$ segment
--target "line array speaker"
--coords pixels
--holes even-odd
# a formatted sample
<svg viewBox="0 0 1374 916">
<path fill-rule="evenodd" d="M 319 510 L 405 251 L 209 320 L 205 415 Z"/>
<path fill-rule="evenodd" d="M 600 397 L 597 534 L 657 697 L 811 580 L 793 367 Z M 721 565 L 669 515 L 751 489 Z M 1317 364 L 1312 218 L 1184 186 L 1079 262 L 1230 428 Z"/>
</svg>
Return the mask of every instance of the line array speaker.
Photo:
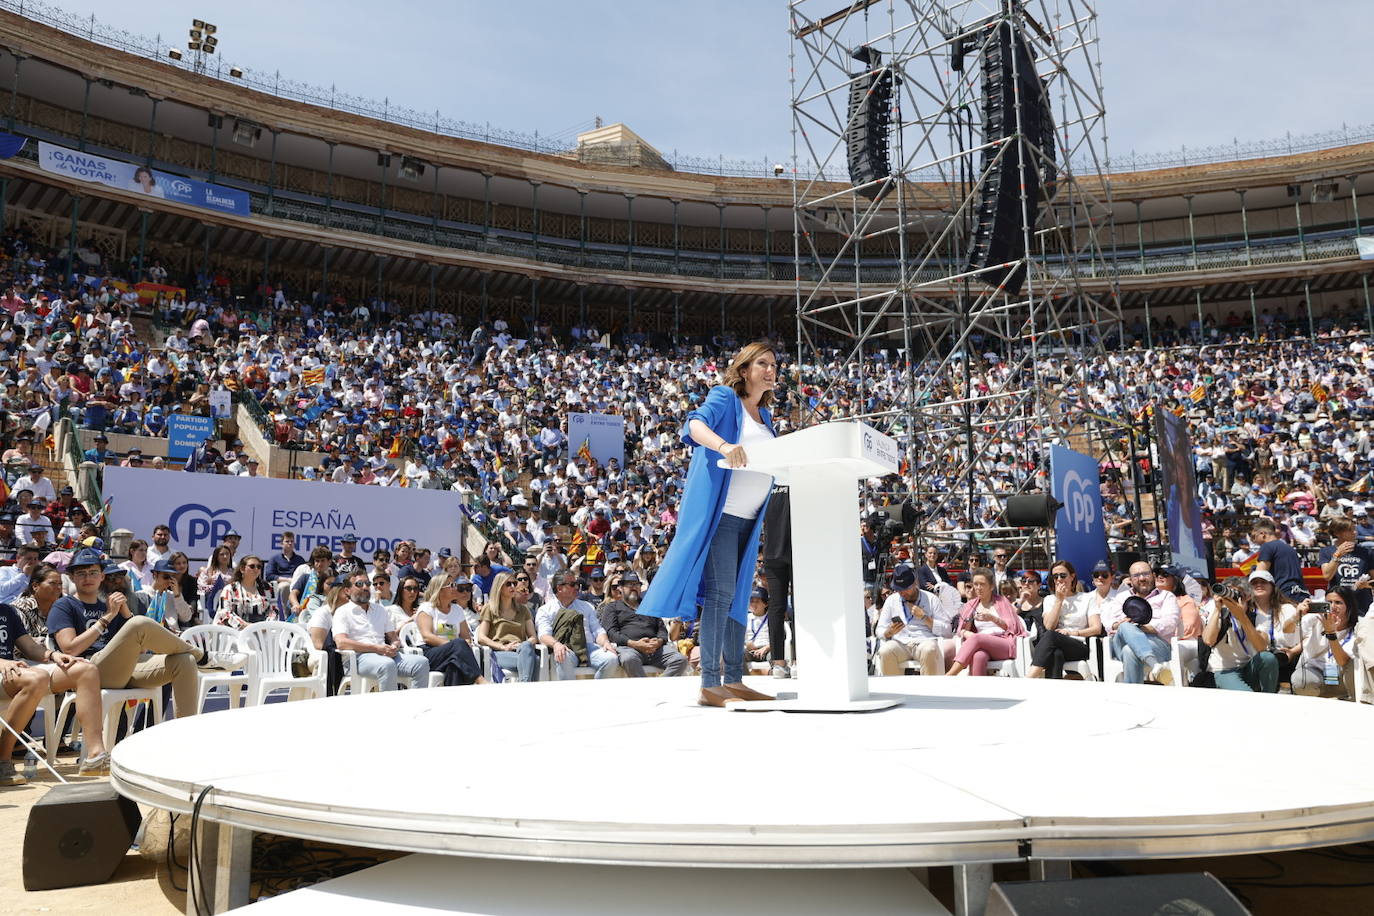
<svg viewBox="0 0 1374 916">
<path fill-rule="evenodd" d="M 1056 175 L 1054 122 L 1044 83 L 1037 74 L 1034 51 L 1009 20 L 989 24 L 982 46 L 982 98 L 984 143 L 1000 142 L 983 150 L 983 173 L 989 173 L 981 186 L 967 266 L 970 271 L 1018 261 L 1011 266 L 979 273 L 979 278 L 990 286 L 1004 285 L 1008 294 L 1017 295 L 1025 281 L 1026 231 L 1034 228 L 1041 201 L 1052 196 Z M 1024 188 L 1026 207 L 1023 212 L 1021 195 Z"/>
<path fill-rule="evenodd" d="M 865 64 L 868 69 L 853 76 L 849 89 L 845 137 L 846 156 L 851 182 L 856 185 L 868 185 L 890 176 L 889 140 L 894 79 L 891 68 L 882 68 L 880 53 L 866 45 L 856 49 L 851 56 Z M 860 189 L 860 193 L 873 200 L 885 195 L 892 185 L 889 180 Z"/>
</svg>

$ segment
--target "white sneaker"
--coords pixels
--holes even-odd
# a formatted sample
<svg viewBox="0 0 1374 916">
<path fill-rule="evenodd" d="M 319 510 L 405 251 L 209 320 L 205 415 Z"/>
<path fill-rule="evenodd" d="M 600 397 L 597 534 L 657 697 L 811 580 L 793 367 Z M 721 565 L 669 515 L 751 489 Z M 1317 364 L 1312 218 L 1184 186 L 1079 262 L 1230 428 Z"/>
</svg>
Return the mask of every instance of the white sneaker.
<svg viewBox="0 0 1374 916">
<path fill-rule="evenodd" d="M 212 652 L 207 654 L 205 666 L 223 669 L 231 672 L 242 668 L 248 657 L 246 653 L 236 652 Z"/>
<path fill-rule="evenodd" d="M 1174 681 L 1172 672 L 1166 663 L 1156 663 L 1150 670 L 1148 678 L 1152 682 L 1167 686 L 1172 686 Z"/>
<path fill-rule="evenodd" d="M 775 664 L 771 666 L 771 676 L 776 679 L 787 679 L 791 677 L 791 673 L 789 667 L 785 664 Z"/>
</svg>

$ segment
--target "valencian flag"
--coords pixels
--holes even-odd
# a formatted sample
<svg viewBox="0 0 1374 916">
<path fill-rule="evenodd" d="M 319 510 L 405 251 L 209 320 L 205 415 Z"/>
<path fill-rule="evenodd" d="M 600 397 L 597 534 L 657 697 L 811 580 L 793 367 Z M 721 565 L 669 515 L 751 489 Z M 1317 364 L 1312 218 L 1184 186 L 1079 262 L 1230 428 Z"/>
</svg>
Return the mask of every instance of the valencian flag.
<svg viewBox="0 0 1374 916">
<path fill-rule="evenodd" d="M 1329 392 L 1321 383 L 1314 383 L 1310 388 L 1310 392 L 1315 400 L 1319 403 L 1323 403 L 1327 401 L 1329 397 Z"/>
<path fill-rule="evenodd" d="M 595 460 L 589 446 L 589 436 L 583 442 L 577 452 L 577 456 L 583 459 L 589 464 L 595 464 Z"/>
<path fill-rule="evenodd" d="M 1196 403 L 1200 402 L 1206 397 L 1207 387 L 1205 384 L 1199 383 L 1190 393 L 1189 398 Z"/>
</svg>

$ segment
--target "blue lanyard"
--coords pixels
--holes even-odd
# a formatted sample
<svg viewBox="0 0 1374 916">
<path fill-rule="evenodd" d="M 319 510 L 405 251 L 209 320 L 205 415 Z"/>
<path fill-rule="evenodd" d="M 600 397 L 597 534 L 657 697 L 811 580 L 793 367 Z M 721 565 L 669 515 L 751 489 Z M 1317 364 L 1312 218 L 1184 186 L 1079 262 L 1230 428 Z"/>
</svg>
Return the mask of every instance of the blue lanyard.
<svg viewBox="0 0 1374 916">
<path fill-rule="evenodd" d="M 767 622 L 767 617 L 756 617 L 758 622 L 753 628 L 749 635 L 749 641 L 753 641 L 758 637 L 761 632 L 763 627 Z"/>
</svg>

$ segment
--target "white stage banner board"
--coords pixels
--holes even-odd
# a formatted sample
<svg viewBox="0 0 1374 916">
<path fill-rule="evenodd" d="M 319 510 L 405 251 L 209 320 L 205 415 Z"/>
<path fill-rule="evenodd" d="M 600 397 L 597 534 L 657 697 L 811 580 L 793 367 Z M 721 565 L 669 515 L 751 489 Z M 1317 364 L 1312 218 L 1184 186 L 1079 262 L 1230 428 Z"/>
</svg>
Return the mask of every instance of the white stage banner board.
<svg viewBox="0 0 1374 916">
<path fill-rule="evenodd" d="M 296 536 L 296 551 L 305 555 L 321 544 L 338 553 L 343 535 L 353 533 L 359 537 L 356 553 L 369 561 L 374 549 L 394 550 L 396 544 L 408 537 L 436 552 L 446 547 L 458 553 L 462 545 L 461 495 L 453 491 L 353 485 L 271 478 L 254 478 L 111 466 L 104 469 L 103 497 L 112 499 L 110 528 L 127 528 L 137 537 L 150 541 L 154 526 L 166 523 L 171 530 L 171 546 L 194 559 L 205 559 L 231 529 L 243 536 L 238 555 L 250 553 L 267 558 L 280 551 L 280 533 L 291 530 Z"/>
</svg>

